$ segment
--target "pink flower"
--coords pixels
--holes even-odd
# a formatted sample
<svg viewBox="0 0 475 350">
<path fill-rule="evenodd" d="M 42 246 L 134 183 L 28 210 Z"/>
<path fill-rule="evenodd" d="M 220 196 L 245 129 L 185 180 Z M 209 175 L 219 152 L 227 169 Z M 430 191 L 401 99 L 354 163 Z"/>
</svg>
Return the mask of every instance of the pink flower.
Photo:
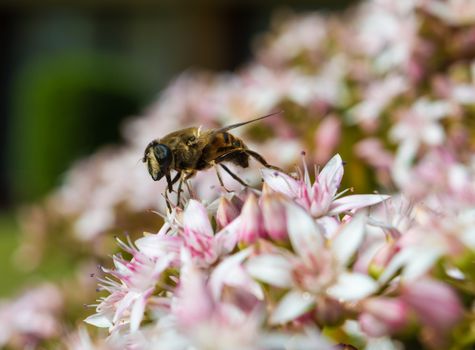
<svg viewBox="0 0 475 350">
<path fill-rule="evenodd" d="M 379 279 L 380 283 L 387 283 L 395 276 L 400 274 L 406 281 L 415 281 L 430 272 L 442 256 L 451 259 L 457 259 L 466 252 L 470 245 L 468 238 L 473 236 L 473 209 L 461 210 L 458 214 L 450 213 L 450 208 L 445 209 L 445 212 L 438 212 L 422 204 L 416 207 L 408 206 L 405 210 L 403 201 L 402 210 L 394 216 L 394 226 L 388 224 L 387 231 L 395 240 L 380 248 L 373 258 L 376 266 L 371 266 L 372 270 L 377 273 L 384 267 Z M 389 206 L 388 211 L 395 209 Z M 387 220 L 390 224 L 392 220 Z"/>
<path fill-rule="evenodd" d="M 100 287 L 111 294 L 105 298 L 100 299 L 95 314 L 85 319 L 85 322 L 89 323 L 98 327 L 109 327 L 112 331 L 123 324 L 130 323 L 130 331 L 136 331 L 139 327 L 143 317 L 147 302 L 154 292 L 161 275 L 175 258 L 175 252 L 170 252 L 159 258 L 151 258 L 138 250 L 131 245 L 129 246 L 119 241 L 120 246 L 133 256 L 130 262 L 118 255 L 114 255 L 113 258 L 115 269 L 109 269 L 103 268 L 104 272 L 108 273 L 117 279 L 99 279 L 101 283 Z"/>
<path fill-rule="evenodd" d="M 205 277 L 192 263 L 191 257 L 184 253 L 180 280 L 175 298 L 172 303 L 171 313 L 176 319 L 178 329 L 188 340 L 196 348 L 236 349 L 247 348 L 256 341 L 258 336 L 259 318 L 256 311 L 248 313 L 232 304 L 214 299 Z"/>
<path fill-rule="evenodd" d="M 188 203 L 183 214 L 183 244 L 191 254 L 192 258 L 197 265 L 201 267 L 207 267 L 216 262 L 220 256 L 231 251 L 237 242 L 238 230 L 240 226 L 238 218 L 234 220 L 219 232 L 215 234 L 208 216 L 207 208 L 198 201 L 192 199 Z"/>
<path fill-rule="evenodd" d="M 332 249 L 325 249 L 325 238 L 312 217 L 301 207 L 292 203 L 286 205 L 287 221 L 287 229 L 291 244 L 295 254 L 291 254 L 286 251 L 265 253 L 249 259 L 246 265 L 250 274 L 258 280 L 280 288 L 289 290 L 281 299 L 271 314 L 270 322 L 274 324 L 284 323 L 294 319 L 313 308 L 317 296 L 326 296 L 343 301 L 353 301 L 362 299 L 372 294 L 377 288 L 376 282 L 366 275 L 352 272 L 347 269 L 347 265 L 362 243 L 365 227 L 365 216 L 358 215 L 346 224 L 340 226 L 338 231 L 329 245 Z"/>
<path fill-rule="evenodd" d="M 390 197 L 386 195 L 352 195 L 339 198 L 342 195 L 337 193 L 343 174 L 343 161 L 339 155 L 335 155 L 325 166 L 317 176 L 314 185 L 311 184 L 307 168 L 305 165 L 303 179 L 297 180 L 286 174 L 269 169 L 262 170 L 264 180 L 269 187 L 276 191 L 284 194 L 294 200 L 311 213 L 314 217 L 331 216 L 335 216 L 348 211 L 352 211 L 376 204 L 385 200 Z"/>
<path fill-rule="evenodd" d="M 51 284 L 45 283 L 29 290 L 12 301 L 0 300 L 0 348 L 9 348 L 9 344 L 16 348 L 36 348 L 41 340 L 54 338 L 59 336 L 61 328 L 58 318 L 63 306 L 63 297 L 57 287 Z"/>
</svg>

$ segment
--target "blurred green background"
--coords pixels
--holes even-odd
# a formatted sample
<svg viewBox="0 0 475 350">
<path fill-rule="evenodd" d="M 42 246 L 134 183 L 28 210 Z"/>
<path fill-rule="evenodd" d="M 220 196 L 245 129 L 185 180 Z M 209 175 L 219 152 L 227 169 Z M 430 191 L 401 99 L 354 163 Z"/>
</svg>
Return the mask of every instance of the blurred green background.
<svg viewBox="0 0 475 350">
<path fill-rule="evenodd" d="M 253 37 L 269 28 L 272 13 L 282 8 L 300 11 L 323 9 L 332 10 L 339 9 L 356 1 L 298 0 L 285 3 L 274 1 L 211 0 L 203 1 L 116 0 L 112 1 L 51 1 L 1 0 L 0 13 L 2 53 L 0 57 L 0 203 L 0 264 L 3 276 L 0 288 L 0 297 L 11 294 L 20 284 L 33 277 L 14 268 L 11 257 L 19 238 L 19 229 L 15 219 L 17 206 L 38 200 L 61 182 L 61 176 L 74 161 L 91 153 L 101 145 L 120 142 L 119 128 L 121 121 L 132 116 L 140 115 L 172 78 L 188 69 L 232 70 L 252 58 L 250 48 Z M 51 261 L 40 275 L 35 274 L 35 278 L 53 277 L 64 272 L 64 268 L 51 257 Z"/>
</svg>

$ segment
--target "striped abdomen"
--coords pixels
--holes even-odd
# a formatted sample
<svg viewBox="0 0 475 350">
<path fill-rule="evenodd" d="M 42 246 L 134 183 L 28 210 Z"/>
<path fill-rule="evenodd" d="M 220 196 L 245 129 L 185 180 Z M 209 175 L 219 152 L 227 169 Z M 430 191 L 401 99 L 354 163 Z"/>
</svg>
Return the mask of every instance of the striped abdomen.
<svg viewBox="0 0 475 350">
<path fill-rule="evenodd" d="M 227 132 L 221 132 L 213 133 L 210 137 L 206 146 L 204 147 L 201 158 L 197 165 L 197 170 L 209 168 L 213 162 L 217 163 L 224 162 L 231 162 L 244 168 L 248 166 L 248 162 L 249 156 L 244 152 L 239 151 L 248 149 L 242 140 Z"/>
</svg>

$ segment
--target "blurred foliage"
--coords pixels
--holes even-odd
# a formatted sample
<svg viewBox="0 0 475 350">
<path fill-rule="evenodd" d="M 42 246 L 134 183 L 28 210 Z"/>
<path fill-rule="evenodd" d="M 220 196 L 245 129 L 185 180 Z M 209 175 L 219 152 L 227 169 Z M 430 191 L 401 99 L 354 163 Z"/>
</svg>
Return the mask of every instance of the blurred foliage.
<svg viewBox="0 0 475 350">
<path fill-rule="evenodd" d="M 0 218 L 0 266 L 2 266 L 2 281 L 0 291 L 0 297 L 11 294 L 18 287 L 21 276 L 18 275 L 18 271 L 14 268 L 12 260 L 12 253 L 17 247 L 19 239 L 19 230 L 20 230 L 12 216 L 2 215 Z"/>
<path fill-rule="evenodd" d="M 9 296 L 22 289 L 45 280 L 54 280 L 58 281 L 64 279 L 73 274 L 73 265 L 71 259 L 68 258 L 69 252 L 65 251 L 57 251 L 53 254 L 47 254 L 41 266 L 37 269 L 33 271 L 27 271 L 25 267 L 21 265 L 17 265 L 18 261 L 13 253 L 18 249 L 20 238 L 20 228 L 14 216 L 10 214 L 4 214 L 0 216 L 0 266 L 2 266 L 2 282 L 0 285 L 0 297 Z"/>
<path fill-rule="evenodd" d="M 146 1 L 123 1 L 116 2 L 74 1 L 64 7 L 64 1 L 50 1 L 38 3 L 33 1 L 5 1 L 0 4 L 0 16 L 6 23 L 4 34 L 6 53 L 3 58 L 3 73 L 9 81 L 3 86 L 9 91 L 4 102 L 7 110 L 8 141 L 5 167 L 9 173 L 9 180 L 2 179 L 0 184 L 9 189 L 3 201 L 25 202 L 38 199 L 58 184 L 59 175 L 78 157 L 89 154 L 100 145 L 118 141 L 118 124 L 121 119 L 134 115 L 148 105 L 150 100 L 170 78 L 192 66 L 214 69 L 234 69 L 251 56 L 249 41 L 251 37 L 268 27 L 271 10 L 278 4 L 281 9 L 290 6 L 273 1 L 269 2 L 231 1 L 163 2 Z M 328 10 L 338 9 L 353 3 L 349 0 L 330 1 L 326 0 L 313 1 L 299 0 L 291 4 L 293 9 L 308 10 L 324 7 Z"/>
<path fill-rule="evenodd" d="M 101 144 L 119 141 L 119 121 L 125 117 L 136 113 L 143 104 L 133 76 L 127 74 L 126 63 L 108 56 L 81 52 L 38 61 L 25 68 L 16 81 L 13 97 L 13 116 L 9 155 L 12 159 L 10 173 L 14 196 L 23 200 L 31 200 L 44 194 L 53 186 L 57 184 L 58 176 L 69 167 L 72 160 L 91 152 Z"/>
</svg>

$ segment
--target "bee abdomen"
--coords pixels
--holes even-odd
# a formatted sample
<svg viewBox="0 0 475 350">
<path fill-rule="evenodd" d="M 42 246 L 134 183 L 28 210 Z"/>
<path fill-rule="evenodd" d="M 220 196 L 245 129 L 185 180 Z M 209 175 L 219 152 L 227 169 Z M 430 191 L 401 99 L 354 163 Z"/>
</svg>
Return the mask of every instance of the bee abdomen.
<svg viewBox="0 0 475 350">
<path fill-rule="evenodd" d="M 247 148 L 242 140 L 227 132 L 223 131 L 214 134 L 212 138 L 203 150 L 202 155 L 196 165 L 197 170 L 205 169 L 210 167 L 211 162 L 231 162 L 243 167 L 247 167 L 248 163 L 248 155 L 240 151 Z"/>
<path fill-rule="evenodd" d="M 217 154 L 223 155 L 229 152 L 229 156 L 225 156 L 221 161 L 228 161 L 233 163 L 244 168 L 248 167 L 248 154 L 239 151 L 247 148 L 243 141 L 237 137 L 227 132 L 222 132 L 216 135 L 218 144 L 219 142 L 219 147 L 217 147 Z"/>
<path fill-rule="evenodd" d="M 223 151 L 231 149 L 236 149 L 243 148 L 245 147 L 243 141 L 238 138 L 227 132 L 222 132 L 217 134 L 215 140 L 213 141 L 217 144 L 218 148 L 216 149 L 222 149 Z"/>
</svg>

